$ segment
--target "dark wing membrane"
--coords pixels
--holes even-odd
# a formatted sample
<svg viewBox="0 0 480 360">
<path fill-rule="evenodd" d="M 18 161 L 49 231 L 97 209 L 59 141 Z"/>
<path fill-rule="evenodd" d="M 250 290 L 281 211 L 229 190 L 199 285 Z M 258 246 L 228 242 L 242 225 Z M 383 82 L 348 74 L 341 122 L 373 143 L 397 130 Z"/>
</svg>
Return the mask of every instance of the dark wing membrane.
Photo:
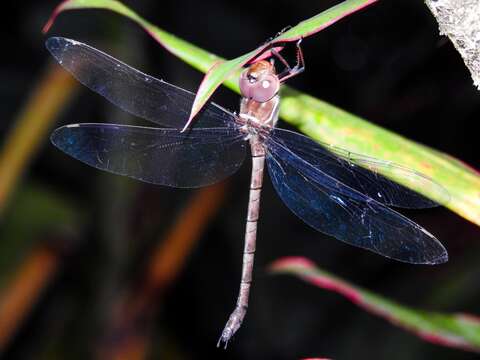
<svg viewBox="0 0 480 360">
<path fill-rule="evenodd" d="M 351 188 L 386 205 L 404 208 L 425 208 L 438 206 L 438 204 L 446 204 L 449 200 L 449 194 L 443 187 L 424 175 L 415 171 L 388 161 L 384 161 L 353 153 L 337 147 L 325 144 L 321 144 L 303 135 L 283 129 L 274 129 L 272 136 L 279 142 L 310 164 Z M 433 201 L 410 189 L 397 183 L 395 179 L 414 188 L 428 189 L 438 202 Z"/>
<path fill-rule="evenodd" d="M 46 42 L 46 46 L 57 61 L 81 83 L 102 96 L 123 110 L 137 116 L 166 127 L 183 128 L 188 119 L 195 95 L 190 92 L 143 73 L 108 55 L 92 47 L 76 41 L 60 37 L 51 37 Z M 191 127 L 213 127 L 234 126 L 233 114 L 214 103 L 208 103 L 196 117 Z"/>
<path fill-rule="evenodd" d="M 116 174 L 128 176 L 149 183 L 184 188 L 199 187 L 209 185 L 224 179 L 236 171 L 243 162 L 245 155 L 245 142 L 242 135 L 233 129 L 217 128 L 191 129 L 187 132 L 181 133 L 177 130 L 108 124 L 77 124 L 60 127 L 53 132 L 51 139 L 54 145 L 69 155 L 95 168 Z"/>
<path fill-rule="evenodd" d="M 309 225 L 321 232 L 325 233 L 349 244 L 363 248 L 393 259 L 410 263 L 435 264 L 447 261 L 448 255 L 441 243 L 432 235 L 415 223 L 386 206 L 348 186 L 305 161 L 282 144 L 269 137 L 267 141 L 267 162 L 270 175 L 275 188 L 279 195 L 288 207 L 299 217 Z"/>
</svg>

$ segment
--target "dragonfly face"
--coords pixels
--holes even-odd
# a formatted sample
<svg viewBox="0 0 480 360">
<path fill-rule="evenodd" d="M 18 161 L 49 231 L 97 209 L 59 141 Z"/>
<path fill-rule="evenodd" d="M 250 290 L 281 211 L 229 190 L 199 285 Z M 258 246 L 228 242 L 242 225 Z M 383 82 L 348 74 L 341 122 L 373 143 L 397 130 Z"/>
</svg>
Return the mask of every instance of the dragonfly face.
<svg viewBox="0 0 480 360">
<path fill-rule="evenodd" d="M 280 86 L 280 81 L 276 74 L 274 66 L 270 61 L 263 60 L 253 64 L 242 73 L 239 82 L 241 92 L 243 97 L 262 103 L 266 102 L 273 98 L 278 93 Z"/>
</svg>

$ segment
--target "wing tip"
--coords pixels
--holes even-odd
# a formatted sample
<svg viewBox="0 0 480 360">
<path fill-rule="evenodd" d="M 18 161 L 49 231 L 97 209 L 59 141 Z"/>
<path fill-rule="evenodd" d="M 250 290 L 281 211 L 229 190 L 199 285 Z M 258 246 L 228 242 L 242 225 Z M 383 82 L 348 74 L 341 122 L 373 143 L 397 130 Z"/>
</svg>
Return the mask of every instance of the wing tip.
<svg viewBox="0 0 480 360">
<path fill-rule="evenodd" d="M 58 140 L 61 132 L 65 127 L 66 126 L 64 126 L 54 129 L 50 135 L 50 142 L 55 146 L 58 148 L 59 148 Z"/>
<path fill-rule="evenodd" d="M 436 241 L 435 247 L 430 249 L 429 253 L 424 253 L 423 252 L 424 256 L 420 257 L 415 260 L 406 262 L 418 265 L 440 265 L 448 262 L 449 258 L 448 252 L 445 248 L 439 241 L 435 239 Z"/>
<path fill-rule="evenodd" d="M 53 36 L 54 37 L 49 37 L 45 42 L 45 46 L 50 53 L 57 59 L 59 58 L 60 53 L 64 51 L 67 47 L 71 45 L 74 46 L 83 44 L 75 40 L 63 37 Z"/>
<path fill-rule="evenodd" d="M 50 136 L 50 141 L 53 145 L 62 150 L 64 149 L 66 142 L 68 142 L 68 129 L 81 127 L 80 126 L 80 124 L 68 124 L 70 125 L 65 125 L 57 128 L 53 130 Z"/>
<path fill-rule="evenodd" d="M 50 37 L 45 41 L 45 45 L 48 50 L 53 54 L 57 52 L 60 46 L 60 44 L 64 38 L 60 37 Z"/>
<path fill-rule="evenodd" d="M 443 252 L 438 256 L 428 260 L 428 262 L 425 262 L 425 264 L 430 265 L 439 265 L 448 262 L 449 258 L 448 252 L 446 250 L 442 245 Z"/>
</svg>

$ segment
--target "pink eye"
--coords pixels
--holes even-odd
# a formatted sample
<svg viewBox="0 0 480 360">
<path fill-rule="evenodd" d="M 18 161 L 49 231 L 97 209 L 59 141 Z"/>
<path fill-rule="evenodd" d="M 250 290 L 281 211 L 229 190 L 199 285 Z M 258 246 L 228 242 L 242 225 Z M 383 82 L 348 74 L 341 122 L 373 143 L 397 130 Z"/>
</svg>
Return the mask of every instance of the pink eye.
<svg viewBox="0 0 480 360">
<path fill-rule="evenodd" d="M 243 96 L 254 100 L 258 102 L 266 102 L 272 98 L 276 95 L 279 89 L 280 84 L 278 78 L 274 75 L 265 75 L 261 76 L 256 80 L 248 77 L 248 75 L 244 73 L 240 78 L 239 84 L 241 92 Z"/>
</svg>

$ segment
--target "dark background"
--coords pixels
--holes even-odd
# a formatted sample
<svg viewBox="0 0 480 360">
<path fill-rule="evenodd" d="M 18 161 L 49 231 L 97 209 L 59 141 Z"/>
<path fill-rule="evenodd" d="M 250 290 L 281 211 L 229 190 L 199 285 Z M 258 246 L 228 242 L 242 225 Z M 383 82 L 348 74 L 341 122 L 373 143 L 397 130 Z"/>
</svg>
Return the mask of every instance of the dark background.
<svg viewBox="0 0 480 360">
<path fill-rule="evenodd" d="M 297 359 L 303 357 L 323 356 L 338 359 L 471 359 L 473 354 L 432 345 L 362 310 L 341 297 L 286 276 L 271 276 L 266 273 L 266 265 L 283 256 L 307 256 L 325 269 L 356 284 L 410 306 L 444 312 L 478 312 L 478 228 L 444 208 L 403 212 L 435 234 L 449 250 L 450 262 L 437 267 L 404 265 L 347 245 L 312 230 L 287 210 L 275 193 L 267 177 L 262 202 L 253 288 L 246 321 L 226 351 L 214 347 L 235 301 L 239 282 L 250 166 L 247 162 L 229 182 L 225 203 L 200 238 L 173 285 L 155 299 L 155 309 L 123 333 L 111 336 L 107 323 L 118 298 L 142 285 L 142 272 L 150 254 L 195 191 L 157 187 L 99 172 L 61 154 L 46 139 L 18 186 L 2 220 L 0 251 L 0 285 L 5 288 L 24 258 L 40 242 L 53 242 L 67 248 L 60 268 L 2 354 L 5 359 L 84 359 L 98 357 L 98 348 L 120 348 L 126 336 L 139 333 L 148 339 L 148 359 L 230 358 L 235 359 Z M 290 85 L 405 136 L 445 152 L 478 167 L 477 146 L 477 120 L 480 113 L 479 96 L 460 57 L 446 38 L 439 36 L 435 20 L 421 0 L 383 1 L 303 41 L 308 71 L 291 81 Z M 232 58 L 249 51 L 288 25 L 293 25 L 337 3 L 333 1 L 300 2 L 259 0 L 252 2 L 144 0 L 124 2 L 158 26 L 220 56 Z M 14 119 L 51 59 L 45 49 L 41 29 L 58 1 L 19 1 L 2 3 L 0 87 L 2 140 L 14 123 Z M 195 90 L 203 76 L 168 53 L 132 22 L 106 11 L 81 11 L 62 14 L 49 34 L 70 37 L 98 47 L 136 67 L 190 90 Z M 75 215 L 74 225 L 65 232 L 61 225 L 18 244 L 10 240 L 45 210 L 41 201 L 32 196 L 23 208 L 19 198 L 33 188 L 35 193 L 67 203 Z M 57 124 L 100 121 L 121 122 L 128 116 L 83 87 L 62 114 Z M 238 95 L 220 88 L 214 100 L 233 111 L 237 109 Z"/>
</svg>

